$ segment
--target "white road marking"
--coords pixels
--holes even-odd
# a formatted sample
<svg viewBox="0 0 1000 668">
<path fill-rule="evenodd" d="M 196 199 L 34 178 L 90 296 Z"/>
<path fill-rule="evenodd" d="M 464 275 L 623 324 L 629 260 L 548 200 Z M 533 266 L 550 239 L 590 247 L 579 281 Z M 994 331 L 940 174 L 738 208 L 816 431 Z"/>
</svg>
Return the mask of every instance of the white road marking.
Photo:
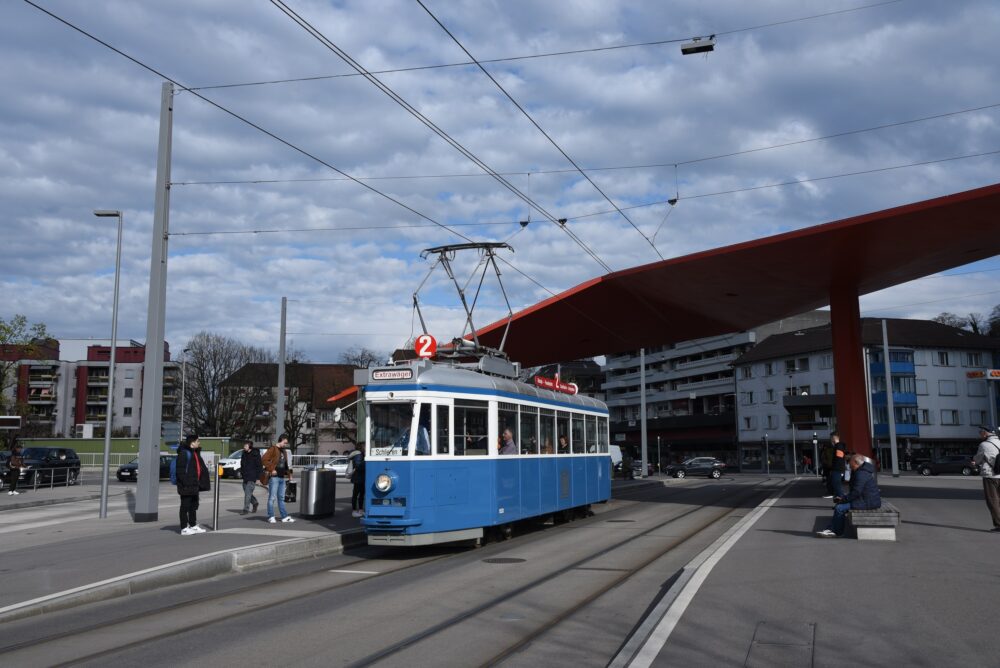
<svg viewBox="0 0 1000 668">
<path fill-rule="evenodd" d="M 377 575 L 380 572 L 372 571 L 350 570 L 342 570 L 332 569 L 327 571 L 330 573 L 355 574 Z"/>
</svg>

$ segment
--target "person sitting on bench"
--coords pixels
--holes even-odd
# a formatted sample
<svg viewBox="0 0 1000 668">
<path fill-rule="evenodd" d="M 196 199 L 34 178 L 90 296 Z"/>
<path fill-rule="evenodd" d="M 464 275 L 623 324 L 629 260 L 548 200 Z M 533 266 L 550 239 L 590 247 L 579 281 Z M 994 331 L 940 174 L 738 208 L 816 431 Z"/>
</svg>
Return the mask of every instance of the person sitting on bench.
<svg viewBox="0 0 1000 668">
<path fill-rule="evenodd" d="M 881 498 L 879 489 L 875 481 L 873 464 L 860 454 L 855 454 L 850 457 L 849 464 L 852 473 L 850 483 L 850 491 L 846 497 L 836 497 L 833 516 L 827 528 L 816 533 L 822 537 L 838 537 L 843 535 L 846 513 L 851 510 L 873 510 L 881 507 Z"/>
</svg>

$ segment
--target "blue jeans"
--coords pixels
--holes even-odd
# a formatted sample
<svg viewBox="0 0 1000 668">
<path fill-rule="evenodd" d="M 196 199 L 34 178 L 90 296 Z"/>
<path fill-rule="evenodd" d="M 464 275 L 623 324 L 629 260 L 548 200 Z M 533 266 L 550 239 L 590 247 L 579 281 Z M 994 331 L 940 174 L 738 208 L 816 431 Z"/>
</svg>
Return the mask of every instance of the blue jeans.
<svg viewBox="0 0 1000 668">
<path fill-rule="evenodd" d="M 275 476 L 272 476 L 268 482 L 268 490 L 267 513 L 269 517 L 274 517 L 274 501 L 277 497 L 278 508 L 282 519 L 288 516 L 285 506 L 284 500 L 286 483 L 286 479 Z"/>
<path fill-rule="evenodd" d="M 845 515 L 851 508 L 851 503 L 839 503 L 835 505 L 833 517 L 829 527 L 833 532 L 839 536 L 843 535 L 845 523 Z"/>
</svg>

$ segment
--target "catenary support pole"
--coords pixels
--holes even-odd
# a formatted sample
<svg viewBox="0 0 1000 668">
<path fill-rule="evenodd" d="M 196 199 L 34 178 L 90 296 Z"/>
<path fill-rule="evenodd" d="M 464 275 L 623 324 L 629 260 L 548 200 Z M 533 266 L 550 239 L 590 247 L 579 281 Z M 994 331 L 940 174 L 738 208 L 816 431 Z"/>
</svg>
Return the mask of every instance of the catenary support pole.
<svg viewBox="0 0 1000 668">
<path fill-rule="evenodd" d="M 645 360 L 644 348 L 640 348 L 640 398 L 641 452 L 641 465 L 640 478 L 645 478 L 647 474 L 648 458 L 646 404 Z"/>
<path fill-rule="evenodd" d="M 99 518 L 103 519 L 107 517 L 110 465 L 111 439 L 113 428 L 114 389 L 119 293 L 122 237 L 123 231 L 123 216 L 121 211 L 116 211 L 117 217 L 117 239 L 111 336 L 110 351 L 108 396 L 106 412 L 105 433 L 99 509 Z M 103 216 L 106 212 L 94 212 L 99 216 Z"/>
<path fill-rule="evenodd" d="M 287 297 L 282 297 L 281 304 L 280 338 L 279 347 L 276 411 L 275 412 L 275 428 L 274 441 L 276 442 L 278 437 L 284 430 L 286 402 L 285 401 L 285 385 L 286 325 Z"/>
<path fill-rule="evenodd" d="M 164 82 L 161 92 L 161 107 L 149 290 L 144 368 L 143 377 L 136 495 L 134 522 L 153 522 L 158 520 L 159 482 L 159 454 L 161 434 L 165 311 L 169 224 L 169 199 L 172 133 L 172 120 L 173 84 Z"/>
<path fill-rule="evenodd" d="M 888 419 L 891 454 L 892 472 L 892 477 L 899 477 L 899 469 L 898 456 L 893 390 L 891 380 L 891 362 L 889 354 L 889 350 L 886 319 L 881 320 L 882 329 L 884 373 Z"/>
</svg>

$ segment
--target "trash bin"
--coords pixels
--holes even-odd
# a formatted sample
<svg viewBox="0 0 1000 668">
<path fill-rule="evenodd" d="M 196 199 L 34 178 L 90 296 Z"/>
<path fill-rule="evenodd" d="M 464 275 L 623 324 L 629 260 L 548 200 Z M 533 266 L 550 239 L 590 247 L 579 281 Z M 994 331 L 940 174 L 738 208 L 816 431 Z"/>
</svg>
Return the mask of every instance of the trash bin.
<svg viewBox="0 0 1000 668">
<path fill-rule="evenodd" d="M 336 493 L 336 471 L 314 467 L 306 467 L 300 475 L 300 515 L 304 517 L 320 517 L 334 514 Z"/>
</svg>

